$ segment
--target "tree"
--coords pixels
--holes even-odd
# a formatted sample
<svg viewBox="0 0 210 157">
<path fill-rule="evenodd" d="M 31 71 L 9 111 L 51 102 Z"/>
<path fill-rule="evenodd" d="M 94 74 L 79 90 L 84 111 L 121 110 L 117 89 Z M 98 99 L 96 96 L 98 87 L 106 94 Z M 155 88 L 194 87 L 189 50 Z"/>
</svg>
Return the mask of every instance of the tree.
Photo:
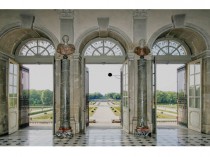
<svg viewBox="0 0 210 157">
<path fill-rule="evenodd" d="M 31 91 L 30 89 L 30 94 L 29 101 L 30 105 L 33 105 L 42 104 L 41 97 L 41 91 L 32 89 Z"/>
<path fill-rule="evenodd" d="M 118 93 L 112 93 L 114 92 L 105 94 L 105 98 L 108 99 L 114 99 L 118 100 L 121 99 L 121 95 Z"/>
<path fill-rule="evenodd" d="M 53 101 L 53 92 L 47 89 L 47 90 L 42 91 L 41 99 L 43 104 L 46 105 L 52 105 Z"/>
<path fill-rule="evenodd" d="M 96 99 L 102 99 L 104 97 L 101 93 L 97 92 L 93 93 L 90 93 L 89 96 L 89 100 Z"/>
<path fill-rule="evenodd" d="M 177 93 L 175 92 L 169 91 L 165 92 L 167 91 L 158 91 L 158 89 L 156 93 L 157 99 L 157 103 L 164 104 L 176 104 L 177 102 Z"/>
</svg>

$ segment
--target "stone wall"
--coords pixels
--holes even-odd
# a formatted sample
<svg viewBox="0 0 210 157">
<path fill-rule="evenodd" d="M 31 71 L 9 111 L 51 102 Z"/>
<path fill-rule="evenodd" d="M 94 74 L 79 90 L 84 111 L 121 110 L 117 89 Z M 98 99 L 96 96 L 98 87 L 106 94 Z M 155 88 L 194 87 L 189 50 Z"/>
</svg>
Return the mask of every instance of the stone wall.
<svg viewBox="0 0 210 157">
<path fill-rule="evenodd" d="M 8 111 L 7 102 L 6 81 L 6 63 L 7 63 L 4 59 L 3 61 L 0 57 L 0 135 L 4 134 L 8 132 L 8 114 L 7 109 Z"/>
</svg>

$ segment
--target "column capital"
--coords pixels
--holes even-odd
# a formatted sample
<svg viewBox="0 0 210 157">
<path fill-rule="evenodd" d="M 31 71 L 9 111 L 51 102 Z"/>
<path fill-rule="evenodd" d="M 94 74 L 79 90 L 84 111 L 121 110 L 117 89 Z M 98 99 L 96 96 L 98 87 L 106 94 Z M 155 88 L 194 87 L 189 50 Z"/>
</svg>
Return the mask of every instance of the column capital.
<svg viewBox="0 0 210 157">
<path fill-rule="evenodd" d="M 74 60 L 78 60 L 81 61 L 82 57 L 81 57 L 80 53 L 75 53 L 72 55 Z"/>
<path fill-rule="evenodd" d="M 74 19 L 74 10 L 70 9 L 59 9 L 61 10 L 57 10 L 60 16 L 60 19 Z"/>
<path fill-rule="evenodd" d="M 128 54 L 127 52 L 127 57 L 129 61 L 130 59 L 130 61 L 135 59 L 135 54 L 133 52 L 129 52 Z"/>
<path fill-rule="evenodd" d="M 148 10 L 144 9 L 137 9 L 133 11 L 133 18 L 136 19 L 146 19 L 148 15 Z"/>
<path fill-rule="evenodd" d="M 193 61 L 195 59 L 203 58 L 201 59 L 208 58 L 210 57 L 210 50 L 207 50 L 203 51 L 203 52 L 198 54 L 198 55 L 192 57 Z"/>
</svg>

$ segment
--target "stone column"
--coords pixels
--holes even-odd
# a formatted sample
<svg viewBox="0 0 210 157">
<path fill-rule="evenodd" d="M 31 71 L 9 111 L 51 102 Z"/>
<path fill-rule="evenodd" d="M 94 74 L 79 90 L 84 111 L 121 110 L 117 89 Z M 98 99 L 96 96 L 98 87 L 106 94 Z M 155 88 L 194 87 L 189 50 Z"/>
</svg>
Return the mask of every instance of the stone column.
<svg viewBox="0 0 210 157">
<path fill-rule="evenodd" d="M 70 44 L 68 44 L 69 38 L 67 35 L 64 35 L 62 39 L 63 39 L 63 43 L 60 43 L 57 48 L 57 53 L 55 54 L 56 62 L 56 84 L 56 96 L 55 94 L 56 102 L 55 100 L 56 106 L 56 121 L 57 122 L 60 123 L 58 131 L 56 132 L 56 136 L 60 138 L 70 138 L 73 136 L 73 132 L 70 126 L 70 95 L 71 97 L 70 90 L 70 84 L 69 86 L 70 80 L 70 60 L 72 55 L 75 51 L 75 49 L 74 45 Z M 58 126 L 57 123 L 56 124 L 56 130 Z M 60 116 L 57 115 L 60 114 Z"/>
<path fill-rule="evenodd" d="M 64 137 L 70 138 L 73 136 L 71 127 L 70 126 L 70 88 L 69 84 L 70 68 L 70 61 L 67 56 L 64 55 L 63 59 L 60 60 L 61 64 L 60 68 L 61 68 L 60 72 L 61 70 L 60 93 L 60 125 L 59 129 L 56 133 L 56 136 L 60 138 L 66 138 Z"/>
<path fill-rule="evenodd" d="M 140 59 L 138 61 L 138 83 L 139 81 L 138 88 L 138 106 L 137 110 L 138 114 L 137 127 L 146 127 L 147 125 L 147 80 L 146 63 L 146 59 L 145 61 L 144 57 L 140 57 Z"/>
<path fill-rule="evenodd" d="M 62 59 L 61 62 L 61 102 L 60 109 L 61 113 L 60 118 L 61 120 L 60 129 L 65 130 L 70 130 L 70 97 L 69 92 L 70 94 L 69 83 L 69 79 L 70 61 L 67 59 Z"/>
<path fill-rule="evenodd" d="M 140 58 L 138 61 L 138 89 L 137 94 L 138 98 L 137 105 L 138 103 L 137 110 L 137 126 L 135 134 L 139 135 L 139 136 L 143 135 L 144 136 L 151 136 L 151 132 L 147 124 L 147 68 L 146 59 L 144 59 L 145 56 L 149 54 L 149 49 L 146 45 L 145 40 L 141 39 L 139 43 L 140 46 L 136 47 L 134 51 L 136 54 L 140 56 Z"/>
<path fill-rule="evenodd" d="M 202 93 L 203 97 L 201 97 L 202 99 L 202 107 L 201 114 L 202 112 L 201 128 L 201 132 L 206 134 L 210 134 L 210 102 L 210 78 L 210 51 L 207 51 L 205 55 L 202 60 L 202 72 L 201 70 L 202 78 Z"/>
</svg>

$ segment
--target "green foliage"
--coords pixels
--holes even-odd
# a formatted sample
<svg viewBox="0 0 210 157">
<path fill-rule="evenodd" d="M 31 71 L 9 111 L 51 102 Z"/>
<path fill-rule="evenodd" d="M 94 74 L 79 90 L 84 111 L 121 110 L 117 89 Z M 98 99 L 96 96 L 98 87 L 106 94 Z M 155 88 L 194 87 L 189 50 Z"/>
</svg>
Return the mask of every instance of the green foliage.
<svg viewBox="0 0 210 157">
<path fill-rule="evenodd" d="M 166 104 L 176 104 L 177 102 L 177 93 L 175 92 L 170 91 L 164 92 L 166 91 L 161 91 L 157 90 L 156 94 L 157 98 L 157 103 Z"/>
<path fill-rule="evenodd" d="M 36 90 L 32 89 L 31 91 L 30 89 L 30 93 L 29 91 L 30 95 L 29 100 L 30 106 L 35 106 L 46 105 L 44 106 L 49 105 L 47 106 L 51 105 L 52 105 L 53 99 L 53 92 L 49 90 Z"/>
<path fill-rule="evenodd" d="M 47 89 L 47 90 L 42 91 L 41 99 L 43 104 L 46 105 L 52 105 L 53 101 L 53 92 Z"/>
<path fill-rule="evenodd" d="M 47 109 L 49 110 L 40 111 L 29 113 L 29 115 L 34 115 L 47 112 L 52 111 L 54 110 L 52 109 Z"/>
<path fill-rule="evenodd" d="M 96 99 L 103 99 L 104 97 L 101 93 L 97 92 L 93 93 L 90 93 L 89 96 L 89 100 Z"/>
<path fill-rule="evenodd" d="M 120 100 L 121 99 L 121 95 L 118 93 L 108 93 L 104 95 L 100 94 L 102 93 L 96 92 L 94 93 L 90 93 L 89 96 L 89 100 L 98 99 L 111 99 Z"/>
<path fill-rule="evenodd" d="M 30 105 L 42 104 L 41 97 L 41 95 L 42 91 L 40 90 L 36 90 L 32 89 L 31 91 L 30 89 L 30 96 L 29 101 Z"/>
<path fill-rule="evenodd" d="M 107 93 L 106 95 L 105 93 L 105 98 L 109 99 L 113 99 L 117 100 L 121 99 L 121 95 L 118 93 Z"/>
</svg>

